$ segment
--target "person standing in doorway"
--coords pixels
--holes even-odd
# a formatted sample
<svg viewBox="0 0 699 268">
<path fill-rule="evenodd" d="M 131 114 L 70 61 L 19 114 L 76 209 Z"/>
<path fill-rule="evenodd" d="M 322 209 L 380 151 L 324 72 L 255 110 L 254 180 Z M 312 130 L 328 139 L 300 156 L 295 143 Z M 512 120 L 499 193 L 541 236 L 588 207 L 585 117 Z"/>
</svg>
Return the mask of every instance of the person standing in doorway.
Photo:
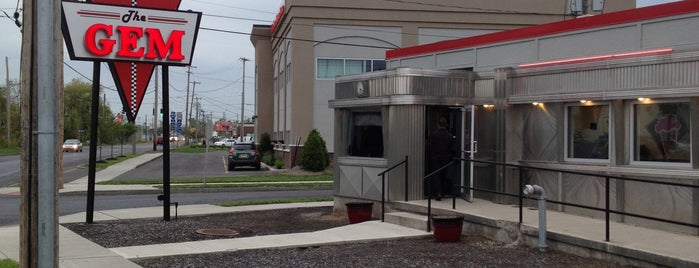
<svg viewBox="0 0 699 268">
<path fill-rule="evenodd" d="M 438 128 L 430 134 L 429 155 L 430 166 L 432 171 L 436 170 L 452 161 L 453 151 L 452 153 L 453 145 L 453 135 L 446 129 L 447 121 L 443 116 L 438 121 Z M 443 194 L 444 184 L 447 183 L 447 169 L 444 169 L 431 177 L 431 196 L 436 198 L 437 202 L 441 200 Z"/>
</svg>

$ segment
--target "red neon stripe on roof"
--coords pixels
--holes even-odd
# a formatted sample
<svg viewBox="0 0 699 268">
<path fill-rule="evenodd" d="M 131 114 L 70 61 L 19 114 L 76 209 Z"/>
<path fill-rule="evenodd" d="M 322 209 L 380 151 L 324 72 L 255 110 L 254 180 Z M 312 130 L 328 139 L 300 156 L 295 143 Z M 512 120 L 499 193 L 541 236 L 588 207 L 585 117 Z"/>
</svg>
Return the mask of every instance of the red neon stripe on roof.
<svg viewBox="0 0 699 268">
<path fill-rule="evenodd" d="M 685 14 L 699 12 L 699 0 L 686 0 L 682 1 L 652 6 L 609 13 L 593 16 L 550 23 L 526 27 L 477 36 L 444 41 L 440 42 L 385 51 L 387 60 L 398 58 L 466 48 L 489 44 L 543 36 L 566 32 L 581 30 L 639 21 Z"/>
</svg>

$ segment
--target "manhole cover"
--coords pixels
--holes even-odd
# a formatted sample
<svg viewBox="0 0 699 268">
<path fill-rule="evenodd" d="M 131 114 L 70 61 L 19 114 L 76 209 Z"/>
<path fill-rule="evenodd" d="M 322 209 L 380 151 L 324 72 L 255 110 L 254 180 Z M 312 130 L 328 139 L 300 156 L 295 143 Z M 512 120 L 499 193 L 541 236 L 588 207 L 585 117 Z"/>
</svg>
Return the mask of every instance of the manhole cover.
<svg viewBox="0 0 699 268">
<path fill-rule="evenodd" d="M 237 231 L 229 229 L 199 229 L 195 231 L 197 232 L 196 233 L 205 235 L 220 236 L 235 236 L 239 234 Z"/>
</svg>

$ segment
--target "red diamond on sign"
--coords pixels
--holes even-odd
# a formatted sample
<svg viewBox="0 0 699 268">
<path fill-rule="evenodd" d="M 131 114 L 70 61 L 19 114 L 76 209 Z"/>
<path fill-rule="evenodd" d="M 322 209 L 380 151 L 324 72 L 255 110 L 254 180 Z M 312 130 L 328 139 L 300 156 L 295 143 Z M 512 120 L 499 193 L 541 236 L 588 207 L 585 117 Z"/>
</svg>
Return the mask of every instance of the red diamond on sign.
<svg viewBox="0 0 699 268">
<path fill-rule="evenodd" d="M 146 63 L 124 62 L 109 62 L 109 67 L 121 98 L 125 113 L 129 122 L 134 122 L 144 96 L 155 66 L 154 64 Z M 139 7 L 146 8 L 154 8 L 166 10 L 177 10 L 180 4 L 181 0 L 93 0 L 92 3 Z"/>
</svg>

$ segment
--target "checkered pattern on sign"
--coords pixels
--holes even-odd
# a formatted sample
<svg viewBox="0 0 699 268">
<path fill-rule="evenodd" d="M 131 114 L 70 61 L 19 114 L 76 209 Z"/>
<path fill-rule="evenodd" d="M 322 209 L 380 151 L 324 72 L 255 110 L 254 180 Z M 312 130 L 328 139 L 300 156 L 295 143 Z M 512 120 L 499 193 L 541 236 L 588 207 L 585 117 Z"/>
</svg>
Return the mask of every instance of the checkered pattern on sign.
<svg viewBox="0 0 699 268">
<path fill-rule="evenodd" d="M 136 63 L 131 62 L 131 94 L 130 107 L 131 113 L 133 116 L 136 112 L 137 96 L 137 72 Z"/>
<path fill-rule="evenodd" d="M 137 6 L 137 0 L 133 0 L 131 1 L 132 5 L 133 6 L 135 6 L 133 7 Z"/>
</svg>

